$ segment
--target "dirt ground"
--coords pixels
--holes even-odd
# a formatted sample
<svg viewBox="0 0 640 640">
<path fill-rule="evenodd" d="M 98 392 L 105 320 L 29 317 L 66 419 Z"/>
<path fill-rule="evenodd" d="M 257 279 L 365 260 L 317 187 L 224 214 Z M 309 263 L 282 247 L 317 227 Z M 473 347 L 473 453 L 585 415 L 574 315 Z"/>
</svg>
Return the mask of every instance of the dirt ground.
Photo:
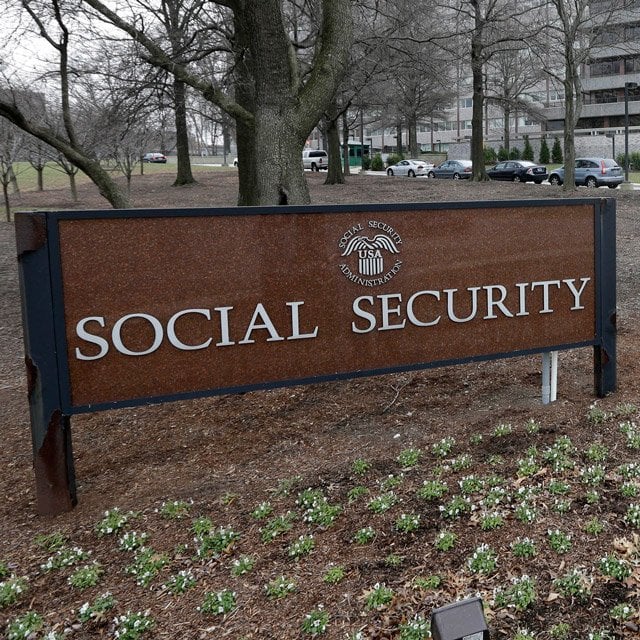
<svg viewBox="0 0 640 640">
<path fill-rule="evenodd" d="M 640 236 L 640 192 L 584 189 L 568 194 L 549 186 L 353 176 L 342 186 L 323 186 L 324 175 L 308 174 L 313 203 L 404 202 L 593 196 L 617 199 L 618 301 L 618 390 L 593 407 L 592 353 L 587 349 L 560 353 L 558 401 L 545 407 L 540 401 L 540 357 L 530 357 L 82 415 L 71 419 L 79 503 L 72 512 L 51 519 L 36 514 L 13 223 L 0 222 L 0 411 L 2 434 L 0 463 L 0 632 L 9 638 L 138 638 L 117 616 L 146 611 L 155 624 L 143 637 L 194 640 L 214 638 L 294 639 L 314 636 L 305 616 L 328 617 L 326 632 L 318 624 L 315 633 L 327 638 L 422 638 L 419 623 L 435 607 L 480 593 L 494 638 L 546 639 L 640 638 L 640 527 L 630 521 L 628 508 L 637 501 L 622 494 L 623 466 L 640 460 L 627 435 L 640 420 L 640 285 L 638 251 Z M 170 174 L 136 179 L 132 193 L 135 207 L 234 206 L 238 179 L 232 171 L 199 174 L 197 186 L 173 188 Z M 470 500 L 479 508 L 447 520 L 442 508 L 471 474 L 482 479 L 482 486 L 504 486 L 509 496 L 501 506 L 504 526 L 485 530 L 480 521 L 482 490 Z M 107 208 L 91 186 L 82 186 L 79 203 L 71 202 L 66 192 L 23 193 L 13 204 L 20 209 Z M 499 607 L 494 594 L 525 574 L 536 578 L 536 600 L 524 607 Z M 158 572 L 146 584 L 140 576 L 141 554 L 121 549 L 120 535 L 133 531 L 146 534 Z M 332 522 L 309 521 L 303 490 L 313 488 L 317 504 L 340 505 Z M 556 580 L 577 567 L 594 577 L 587 598 L 577 589 L 563 592 Z M 468 560 L 482 542 L 498 552 L 498 566 L 484 573 L 471 570 Z M 538 518 L 530 522 L 517 518 L 518 489 L 535 487 Z M 618 580 L 598 570 L 600 558 L 611 553 L 624 560 L 632 570 Z M 72 566 L 42 568 L 56 553 L 78 547 L 91 554 Z M 130 518 L 115 535 L 97 531 L 106 511 L 117 508 Z M 448 483 L 448 494 L 435 502 L 417 497 L 420 486 L 436 477 Z M 233 593 L 234 604 L 224 614 L 206 613 L 206 594 Z M 564 436 L 571 442 L 570 465 L 558 470 L 547 454 Z M 527 535 L 537 543 L 538 555 L 524 560 L 510 553 L 512 541 Z M 99 582 L 88 586 L 69 583 L 78 567 L 99 563 Z M 37 634 L 14 635 L 16 620 L 31 611 L 42 617 Z M 594 499 L 582 470 L 601 462 L 606 473 Z M 572 533 L 572 549 L 559 553 L 549 544 L 550 529 Z M 391 490 L 399 500 L 389 511 L 376 512 L 369 499 Z M 436 534 L 443 530 L 456 533 L 455 550 L 446 554 L 435 547 Z M 404 512 L 421 515 L 417 529 L 405 532 L 398 522 Z M 611 608 L 624 601 L 634 611 L 623 619 L 612 618 Z M 102 614 L 95 599 L 109 591 L 115 605 Z M 519 461 L 529 456 L 539 464 L 531 477 L 523 472 Z M 311 553 L 292 552 L 295 541 L 313 539 Z M 376 533 L 365 545 L 353 540 L 370 525 Z M 455 439 L 452 451 L 442 455 L 436 446 L 449 436 Z M 381 584 L 393 592 L 387 601 L 372 601 Z M 601 534 L 585 530 L 585 523 L 597 519 L 605 526 Z M 13 598 L 8 583 L 24 578 L 22 593 Z M 276 593 L 279 577 L 295 586 L 290 593 Z M 402 452 L 420 450 L 420 460 L 409 465 Z M 179 570 L 193 578 L 182 591 L 177 585 Z M 240 574 L 235 568 L 252 557 L 252 570 Z M 331 581 L 326 572 L 340 567 L 345 577 Z M 553 480 L 565 480 L 569 489 L 557 492 Z M 277 515 L 283 528 L 269 540 Z M 83 618 L 82 605 L 96 606 Z M 598 459 L 594 445 L 607 452 Z"/>
</svg>

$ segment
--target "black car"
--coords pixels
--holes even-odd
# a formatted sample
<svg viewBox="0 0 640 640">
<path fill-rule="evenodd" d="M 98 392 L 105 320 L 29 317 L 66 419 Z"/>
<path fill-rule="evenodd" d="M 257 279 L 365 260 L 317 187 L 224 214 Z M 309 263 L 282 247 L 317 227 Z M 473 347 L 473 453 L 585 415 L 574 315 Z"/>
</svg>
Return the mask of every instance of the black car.
<svg viewBox="0 0 640 640">
<path fill-rule="evenodd" d="M 500 162 L 492 168 L 487 171 L 487 175 L 493 180 L 506 180 L 516 182 L 533 182 L 536 184 L 540 184 L 549 177 L 545 166 L 536 164 L 529 161 L 521 160 L 519 161 L 508 161 Z"/>
</svg>

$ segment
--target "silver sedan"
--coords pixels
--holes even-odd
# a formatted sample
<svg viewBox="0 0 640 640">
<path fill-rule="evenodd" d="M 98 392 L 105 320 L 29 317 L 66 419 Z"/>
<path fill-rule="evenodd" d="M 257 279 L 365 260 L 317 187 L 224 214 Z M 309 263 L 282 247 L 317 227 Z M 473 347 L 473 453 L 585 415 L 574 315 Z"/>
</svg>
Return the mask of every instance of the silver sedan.
<svg viewBox="0 0 640 640">
<path fill-rule="evenodd" d="M 415 177 L 420 176 L 426 176 L 428 172 L 433 166 L 432 164 L 426 163 L 420 160 L 408 159 L 410 160 L 402 160 L 396 164 L 387 168 L 387 175 L 392 176 L 396 175 L 401 176 Z"/>
</svg>

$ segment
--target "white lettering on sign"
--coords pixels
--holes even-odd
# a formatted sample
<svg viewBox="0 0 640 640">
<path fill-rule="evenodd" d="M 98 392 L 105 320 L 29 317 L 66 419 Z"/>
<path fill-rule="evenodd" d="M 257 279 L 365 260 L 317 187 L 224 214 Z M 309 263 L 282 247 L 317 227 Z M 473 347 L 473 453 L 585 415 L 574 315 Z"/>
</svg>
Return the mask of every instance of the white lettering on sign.
<svg viewBox="0 0 640 640">
<path fill-rule="evenodd" d="M 124 315 L 115 322 L 110 332 L 111 344 L 118 353 L 128 356 L 142 356 L 150 354 L 158 350 L 166 337 L 169 344 L 181 351 L 192 351 L 209 348 L 213 341 L 213 336 L 197 344 L 192 343 L 187 336 L 180 336 L 176 327 L 177 321 L 186 316 L 201 316 L 204 323 L 214 323 L 221 339 L 214 346 L 222 347 L 255 343 L 258 335 L 265 331 L 267 335 L 266 342 L 290 340 L 312 339 L 318 336 L 319 329 L 316 325 L 311 331 L 305 333 L 301 326 L 301 309 L 303 301 L 285 302 L 289 312 L 290 323 L 287 332 L 278 329 L 263 304 L 259 303 L 255 306 L 251 319 L 244 329 L 244 338 L 236 343 L 231 337 L 232 333 L 231 323 L 233 306 L 214 307 L 213 311 L 217 312 L 217 317 L 213 316 L 210 309 L 202 308 L 193 308 L 181 310 L 172 315 L 166 323 L 166 331 L 160 319 L 145 313 L 132 313 Z M 87 361 L 98 360 L 106 356 L 110 348 L 110 343 L 106 338 L 91 332 L 91 324 L 95 323 L 103 329 L 107 327 L 107 319 L 103 316 L 89 316 L 80 320 L 76 325 L 76 335 L 83 341 L 93 346 L 94 354 L 91 349 L 75 347 L 75 359 Z M 125 344 L 122 337 L 123 329 L 131 319 L 142 319 L 152 327 L 153 338 L 148 346 L 135 350 Z"/>
<path fill-rule="evenodd" d="M 414 326 L 423 327 L 435 326 L 441 322 L 444 314 L 449 321 L 456 323 L 467 323 L 478 317 L 479 298 L 485 302 L 486 314 L 480 319 L 491 320 L 500 317 L 512 318 L 531 315 L 526 303 L 530 302 L 527 295 L 539 289 L 542 289 L 542 305 L 537 313 L 544 314 L 553 313 L 552 300 L 552 291 L 561 289 L 564 285 L 572 295 L 573 299 L 572 311 L 584 309 L 581 299 L 587 285 L 591 278 L 582 277 L 578 287 L 575 279 L 551 280 L 515 284 L 516 293 L 501 285 L 474 286 L 463 289 L 424 290 L 413 293 L 403 306 L 402 294 L 384 294 L 376 296 L 360 296 L 353 301 L 352 310 L 358 319 L 351 323 L 352 333 L 365 334 L 374 330 L 383 331 L 404 328 L 407 321 Z M 417 300 L 428 297 L 434 299 L 436 311 L 431 316 L 425 315 L 419 317 L 415 309 Z"/>
<path fill-rule="evenodd" d="M 163 329 L 162 325 L 158 319 L 148 314 L 140 313 L 132 313 L 120 318 L 115 324 L 112 331 L 112 342 L 117 350 L 124 355 L 135 356 L 141 356 L 150 354 L 157 350 L 162 342 L 163 336 Z M 127 348 L 123 343 L 121 337 L 121 332 L 122 328 L 127 321 L 134 318 L 142 318 L 148 321 L 154 329 L 154 340 L 150 347 L 141 351 L 134 351 Z"/>
<path fill-rule="evenodd" d="M 99 348 L 98 353 L 93 355 L 85 355 L 76 347 L 75 352 L 76 358 L 80 360 L 96 360 L 105 356 L 109 349 L 109 345 L 108 341 L 101 337 L 93 335 L 86 330 L 86 324 L 90 322 L 97 322 L 101 327 L 105 328 L 105 318 L 97 316 L 90 316 L 79 321 L 76 326 L 76 333 L 79 338 L 91 344 L 96 344 Z"/>
<path fill-rule="evenodd" d="M 361 232 L 363 229 L 362 224 L 358 224 L 353 226 L 345 232 L 339 241 L 338 245 L 342 250 L 346 247 L 349 240 L 357 233 Z"/>
<path fill-rule="evenodd" d="M 188 314 L 199 314 L 203 316 L 208 320 L 211 320 L 210 310 L 206 309 L 186 309 L 175 314 L 170 318 L 167 324 L 167 337 L 170 343 L 178 349 L 181 350 L 196 350 L 208 348 L 212 341 L 212 337 L 200 344 L 190 345 L 185 343 L 179 339 L 175 332 L 175 324 L 178 319 Z"/>
<path fill-rule="evenodd" d="M 213 344 L 214 336 L 219 336 L 216 347 L 253 344 L 260 340 L 267 342 L 278 342 L 289 340 L 316 339 L 320 333 L 317 325 L 304 328 L 301 316 L 303 301 L 286 302 L 289 322 L 286 327 L 277 326 L 263 303 L 256 304 L 248 322 L 242 323 L 238 320 L 233 306 L 221 306 L 212 308 L 190 308 L 177 311 L 167 320 L 166 326 L 155 316 L 145 313 L 129 313 L 116 320 L 110 331 L 110 342 L 98 329 L 108 329 L 108 320 L 103 316 L 93 315 L 81 319 L 76 325 L 76 335 L 86 346 L 75 348 L 75 359 L 86 361 L 98 360 L 106 356 L 112 346 L 119 353 L 126 356 L 144 356 L 157 351 L 165 340 L 173 347 L 181 351 L 195 351 L 209 348 Z M 437 290 L 428 289 L 416 291 L 405 300 L 401 293 L 358 296 L 353 302 L 351 310 L 356 317 L 351 323 L 351 332 L 364 335 L 373 331 L 389 331 L 406 329 L 407 324 L 419 327 L 434 327 L 445 320 L 461 325 L 476 320 L 493 320 L 501 317 L 511 318 L 528 316 L 532 313 L 552 314 L 558 301 L 553 296 L 564 289 L 571 293 L 571 312 L 585 309 L 582 299 L 591 278 L 583 277 L 578 279 L 544 280 L 515 284 L 509 287 L 499 284 Z M 124 329 L 130 321 L 145 321 L 152 329 L 152 337 L 148 344 L 135 349 L 123 339 Z M 178 321 L 186 317 L 204 324 L 207 338 L 198 342 L 179 332 Z M 538 309 L 533 308 L 532 298 L 535 294 L 542 301 Z M 236 342 L 234 335 L 244 337 Z M 478 313 L 480 308 L 485 309 L 484 315 Z"/>
</svg>

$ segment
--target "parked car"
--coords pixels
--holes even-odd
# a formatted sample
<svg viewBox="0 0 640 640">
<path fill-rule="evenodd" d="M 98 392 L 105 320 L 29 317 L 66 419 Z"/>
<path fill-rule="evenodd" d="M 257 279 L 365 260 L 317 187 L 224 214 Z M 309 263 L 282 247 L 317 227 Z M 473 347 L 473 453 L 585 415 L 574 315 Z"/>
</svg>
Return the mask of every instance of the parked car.
<svg viewBox="0 0 640 640">
<path fill-rule="evenodd" d="M 524 160 L 518 161 L 508 161 L 500 162 L 487 171 L 487 175 L 493 180 L 506 180 L 516 182 L 533 182 L 536 184 L 540 184 L 548 178 L 547 168 L 542 165 L 538 165 L 532 162 Z"/>
<path fill-rule="evenodd" d="M 435 167 L 434 167 L 428 171 L 428 177 L 433 178 L 450 178 L 455 180 L 460 179 L 467 179 L 472 177 L 472 162 L 469 160 L 448 160 Z"/>
<path fill-rule="evenodd" d="M 142 162 L 151 163 L 166 163 L 167 159 L 165 155 L 161 153 L 154 152 L 150 152 L 143 155 Z"/>
<path fill-rule="evenodd" d="M 318 149 L 308 149 L 303 151 L 303 163 L 304 169 L 309 169 L 313 171 L 318 171 L 322 169 L 328 169 L 328 155 L 326 151 Z"/>
<path fill-rule="evenodd" d="M 615 188 L 624 181 L 624 176 L 622 168 L 618 165 L 614 159 L 602 158 L 577 158 L 575 162 L 575 184 L 590 187 L 608 186 L 610 188 Z M 564 166 L 552 171 L 549 175 L 549 182 L 554 185 L 562 185 L 564 181 L 565 175 Z"/>
<path fill-rule="evenodd" d="M 426 176 L 429 169 L 432 169 L 434 165 L 420 160 L 410 159 L 406 160 L 403 160 L 387 168 L 387 176 L 393 176 L 395 175 L 402 176 L 414 177 L 419 176 Z"/>
</svg>

